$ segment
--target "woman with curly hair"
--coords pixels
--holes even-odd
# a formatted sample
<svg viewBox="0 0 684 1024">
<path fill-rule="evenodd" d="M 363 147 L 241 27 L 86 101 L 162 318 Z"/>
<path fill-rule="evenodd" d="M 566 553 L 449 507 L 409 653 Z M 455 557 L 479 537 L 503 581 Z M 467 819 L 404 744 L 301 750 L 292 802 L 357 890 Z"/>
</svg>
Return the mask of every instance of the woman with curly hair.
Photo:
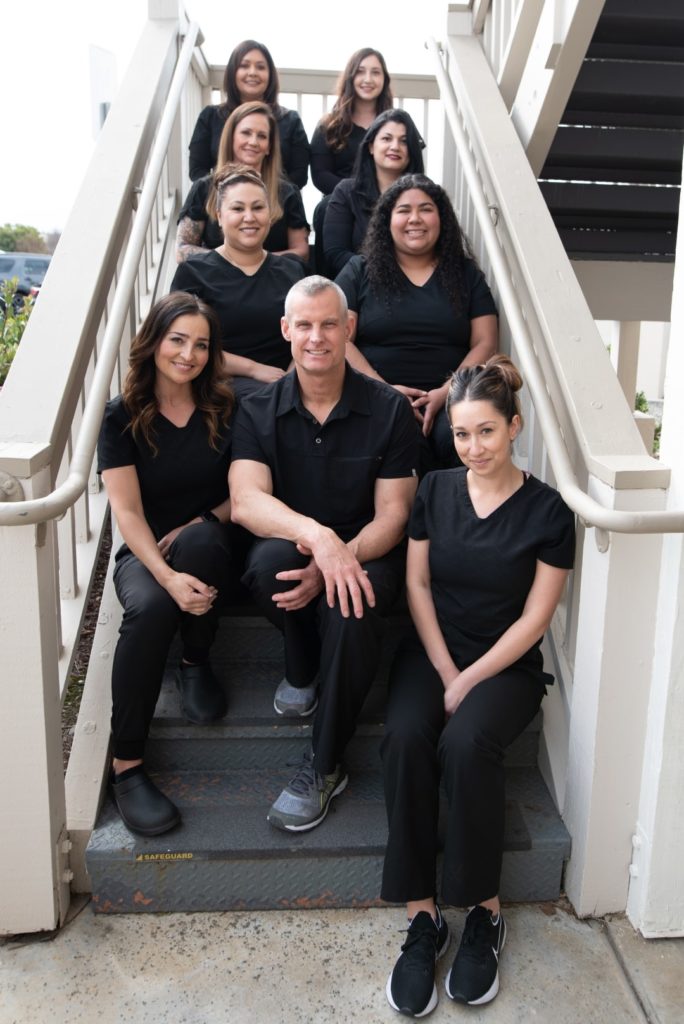
<svg viewBox="0 0 684 1024">
<path fill-rule="evenodd" d="M 269 106 L 277 123 L 283 169 L 290 181 L 301 190 L 306 184 L 308 175 L 309 143 L 298 112 L 283 107 L 278 103 L 279 77 L 272 57 L 266 45 L 248 38 L 236 46 L 230 56 L 224 73 L 223 88 L 225 99 L 220 105 L 208 105 L 200 112 L 189 146 L 190 157 L 189 174 L 193 181 L 208 174 L 220 165 L 218 158 L 219 142 L 226 120 L 237 107 L 246 102 L 261 101 Z"/>
<path fill-rule="evenodd" d="M 353 257 L 336 279 L 358 317 L 354 343 L 348 346 L 348 362 L 362 372 L 391 384 L 409 398 L 425 439 L 423 470 L 458 464 L 449 426 L 443 411 L 451 373 L 457 369 L 482 363 L 497 350 L 498 334 L 496 308 L 486 281 L 470 252 L 446 191 L 422 174 L 411 174 L 401 177 L 382 194 L 372 215 L 361 255 Z"/>
<path fill-rule="evenodd" d="M 205 724 L 225 715 L 227 699 L 207 660 L 217 625 L 216 604 L 238 585 L 239 571 L 235 564 L 237 529 L 231 525 L 227 476 L 230 462 L 233 395 L 224 369 L 220 333 L 215 315 L 206 304 L 188 293 L 174 292 L 159 301 L 150 311 L 131 345 L 128 372 L 121 395 L 107 403 L 98 443 L 98 466 L 124 543 L 116 555 L 114 584 L 124 612 L 112 668 L 112 712 L 113 760 L 111 791 L 125 825 L 133 831 L 146 836 L 160 835 L 180 822 L 179 810 L 146 774 L 143 764 L 145 744 L 162 683 L 167 655 L 176 630 L 180 630 L 183 651 L 176 678 L 185 715 L 194 724 Z"/>
<path fill-rule="evenodd" d="M 366 47 L 356 51 L 350 58 L 337 83 L 337 97 L 331 111 L 322 118 L 315 131 L 311 143 L 311 172 L 314 185 L 327 197 L 338 183 L 352 174 L 356 154 L 368 128 L 379 114 L 392 107 L 393 99 L 389 75 L 382 53 L 372 48 Z"/>
<path fill-rule="evenodd" d="M 217 172 L 199 179 L 194 183 L 179 213 L 176 243 L 176 259 L 179 264 L 192 255 L 216 248 L 222 244 L 223 236 L 217 218 L 215 177 L 238 165 L 243 169 L 257 172 L 264 182 L 269 199 L 271 226 L 263 245 L 268 252 L 293 254 L 305 261 L 309 258 L 309 229 L 300 191 L 281 175 L 280 147 L 276 121 L 268 105 L 259 101 L 243 104 L 234 110 L 226 122 L 220 139 Z"/>
<path fill-rule="evenodd" d="M 323 229 L 323 244 L 325 265 L 329 275 L 337 274 L 354 254 L 360 251 L 371 214 L 379 197 L 404 173 L 423 173 L 422 140 L 410 115 L 403 110 L 391 108 L 378 115 L 366 133 L 357 154 L 353 177 L 339 181 L 332 194 L 325 214 Z"/>
</svg>

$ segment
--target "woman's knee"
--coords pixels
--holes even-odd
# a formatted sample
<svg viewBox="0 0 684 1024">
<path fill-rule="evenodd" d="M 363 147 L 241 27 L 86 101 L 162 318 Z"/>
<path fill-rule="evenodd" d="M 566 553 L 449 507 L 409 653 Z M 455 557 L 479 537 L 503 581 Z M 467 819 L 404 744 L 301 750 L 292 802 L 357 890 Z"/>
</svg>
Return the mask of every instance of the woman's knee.
<svg viewBox="0 0 684 1024">
<path fill-rule="evenodd" d="M 179 607 L 166 591 L 155 582 L 146 586 L 129 590 L 123 603 L 123 611 L 122 630 L 129 626 L 155 633 L 163 629 L 174 629 L 181 615 Z"/>
<path fill-rule="evenodd" d="M 431 722 L 422 720 L 414 715 L 397 717 L 389 715 L 384 726 L 380 750 L 383 762 L 396 762 L 405 760 L 414 765 L 426 758 L 435 760 L 439 738 L 439 729 Z"/>
<path fill-rule="evenodd" d="M 499 762 L 503 756 L 503 751 L 496 738 L 490 735 L 484 727 L 476 725 L 465 716 L 459 716 L 458 710 L 449 720 L 440 737 L 439 746 L 439 758 L 447 775 L 451 772 L 476 772 L 479 765 L 485 762 Z"/>
<path fill-rule="evenodd" d="M 169 564 L 176 570 L 198 575 L 201 566 L 221 567 L 231 563 L 232 556 L 229 532 L 223 523 L 203 522 L 186 527 L 174 540 L 169 550 Z"/>
</svg>

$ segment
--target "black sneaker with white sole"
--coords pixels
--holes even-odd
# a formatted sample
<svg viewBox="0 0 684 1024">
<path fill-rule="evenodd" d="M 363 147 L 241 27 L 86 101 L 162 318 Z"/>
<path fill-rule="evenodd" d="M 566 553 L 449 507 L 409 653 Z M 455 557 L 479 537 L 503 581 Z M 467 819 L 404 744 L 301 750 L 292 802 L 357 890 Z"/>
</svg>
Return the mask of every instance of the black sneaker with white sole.
<svg viewBox="0 0 684 1024">
<path fill-rule="evenodd" d="M 386 986 L 386 996 L 393 1009 L 406 1016 L 419 1017 L 426 1016 L 437 1006 L 438 998 L 435 982 L 435 962 L 448 948 L 450 937 L 448 926 L 437 907 L 437 921 L 426 911 L 418 912 L 410 922 L 407 938 L 402 947 L 402 951 L 388 979 Z"/>
<path fill-rule="evenodd" d="M 445 986 L 447 994 L 452 1000 L 469 1005 L 486 1004 L 495 998 L 499 990 L 498 963 L 506 938 L 506 926 L 501 912 L 495 920 L 489 909 L 478 905 L 472 908 L 468 914 L 461 942 L 452 967 L 447 976 Z"/>
</svg>

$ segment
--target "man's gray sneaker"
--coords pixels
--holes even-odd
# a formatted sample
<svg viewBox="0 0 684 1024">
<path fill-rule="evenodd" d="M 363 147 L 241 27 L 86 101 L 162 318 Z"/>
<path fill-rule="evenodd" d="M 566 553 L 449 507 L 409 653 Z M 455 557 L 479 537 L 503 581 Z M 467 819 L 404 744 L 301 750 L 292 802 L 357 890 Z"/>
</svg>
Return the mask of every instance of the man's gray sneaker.
<svg viewBox="0 0 684 1024">
<path fill-rule="evenodd" d="M 290 782 L 272 806 L 267 816 L 268 822 L 275 827 L 289 831 L 302 831 L 311 829 L 324 820 L 332 799 L 345 789 L 349 778 L 341 765 L 337 766 L 333 773 L 323 776 L 315 770 L 311 754 L 307 752 Z"/>
<path fill-rule="evenodd" d="M 274 699 L 274 708 L 279 715 L 297 717 L 305 717 L 312 714 L 318 705 L 317 688 L 317 683 L 315 682 L 308 686 L 299 688 L 291 685 L 286 678 L 283 678 L 277 688 Z"/>
</svg>

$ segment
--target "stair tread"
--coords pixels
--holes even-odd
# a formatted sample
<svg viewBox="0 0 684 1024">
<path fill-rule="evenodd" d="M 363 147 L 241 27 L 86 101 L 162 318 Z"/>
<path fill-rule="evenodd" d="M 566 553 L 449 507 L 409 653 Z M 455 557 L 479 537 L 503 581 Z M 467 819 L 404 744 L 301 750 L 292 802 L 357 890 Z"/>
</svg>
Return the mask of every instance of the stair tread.
<svg viewBox="0 0 684 1024">
<path fill-rule="evenodd" d="M 320 827 L 304 833 L 283 833 L 267 824 L 266 812 L 292 774 L 291 764 L 310 741 L 313 720 L 278 716 L 273 709 L 274 692 L 284 670 L 281 635 L 263 617 L 239 611 L 223 619 L 212 651 L 212 666 L 227 694 L 228 712 L 224 719 L 209 726 L 196 726 L 185 721 L 175 678 L 181 647 L 176 643 L 171 651 L 146 750 L 147 769 L 182 811 L 182 825 L 164 836 L 146 839 L 132 835 L 122 823 L 110 797 L 106 798 L 85 855 L 97 912 L 193 911 L 310 906 L 367 906 L 378 902 L 387 832 L 379 748 L 387 696 L 387 673 L 398 641 L 405 629 L 405 616 L 393 616 L 388 623 L 380 668 L 346 753 L 350 782 Z M 506 756 L 507 802 L 502 894 L 511 899 L 550 899 L 558 895 L 563 861 L 569 853 L 570 840 L 535 764 L 541 713 L 509 749 Z"/>
<path fill-rule="evenodd" d="M 234 735 L 236 731 L 253 729 L 293 734 L 299 731 L 309 733 L 314 716 L 301 719 L 276 714 L 273 704 L 275 690 L 282 677 L 282 664 L 275 665 L 269 661 L 253 660 L 233 665 L 227 671 L 217 658 L 212 662 L 218 679 L 223 686 L 227 697 L 228 711 L 225 718 L 209 726 L 194 726 L 184 719 L 179 692 L 175 682 L 176 665 L 172 664 L 167 667 L 150 734 L 151 738 L 166 736 L 201 738 L 215 738 Z M 369 693 L 360 717 L 357 733 L 365 728 L 368 734 L 378 734 L 383 720 L 387 693 L 386 680 L 379 674 Z M 526 731 L 539 732 L 541 725 L 541 713 L 528 726 Z"/>
<path fill-rule="evenodd" d="M 224 772 L 153 772 L 157 784 L 178 804 L 184 821 L 181 827 L 163 836 L 150 839 L 131 835 L 121 822 L 110 799 L 106 800 L 88 848 L 88 861 L 106 858 L 136 860 L 146 853 L 168 859 L 192 852 L 193 859 L 331 856 L 383 854 L 386 838 L 386 823 L 380 770 L 352 774 L 347 788 L 339 800 L 333 801 L 327 820 L 319 827 L 303 834 L 280 832 L 266 823 L 266 811 L 290 776 L 287 768 L 280 772 L 255 770 Z M 507 817 L 505 849 L 521 850 L 555 846 L 569 851 L 569 838 L 536 767 L 507 769 Z"/>
</svg>

